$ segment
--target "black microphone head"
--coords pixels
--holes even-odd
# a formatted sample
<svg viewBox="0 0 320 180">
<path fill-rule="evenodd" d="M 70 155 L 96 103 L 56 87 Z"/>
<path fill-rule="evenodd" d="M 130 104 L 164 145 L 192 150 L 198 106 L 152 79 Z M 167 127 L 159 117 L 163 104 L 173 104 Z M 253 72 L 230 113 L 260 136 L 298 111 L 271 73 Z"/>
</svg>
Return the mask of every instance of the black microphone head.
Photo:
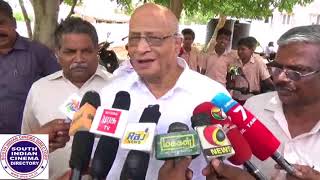
<svg viewBox="0 0 320 180">
<path fill-rule="evenodd" d="M 80 103 L 80 107 L 82 107 L 85 103 L 89 103 L 90 104 L 97 109 L 100 105 L 101 107 L 101 103 L 100 96 L 96 91 L 87 91 L 84 95 Z"/>
<path fill-rule="evenodd" d="M 72 145 L 71 155 L 69 163 L 70 168 L 74 169 L 78 169 L 81 172 L 85 171 L 88 167 L 91 157 L 92 149 L 94 142 L 94 134 L 91 133 L 87 131 L 77 131 L 74 136 L 73 140 Z"/>
<path fill-rule="evenodd" d="M 211 122 L 210 115 L 209 115 L 206 113 L 198 113 L 200 114 L 196 114 L 191 117 L 191 126 L 194 128 L 198 126 L 207 126 L 211 124 Z"/>
<path fill-rule="evenodd" d="M 168 129 L 168 133 L 174 132 L 189 131 L 189 127 L 185 124 L 180 122 L 175 122 L 171 124 L 170 125 Z"/>
<path fill-rule="evenodd" d="M 130 96 L 130 94 L 128 92 L 124 91 L 120 91 L 116 94 L 115 99 L 113 104 L 112 107 L 113 108 L 127 110 L 129 110 L 131 101 Z"/>
<path fill-rule="evenodd" d="M 155 105 L 150 105 L 146 108 L 144 110 L 140 118 L 139 122 L 144 123 L 155 123 L 157 124 L 161 115 L 160 111 L 159 110 L 159 105 L 157 104 Z"/>
<path fill-rule="evenodd" d="M 115 160 L 119 144 L 119 140 L 109 137 L 105 136 L 101 136 L 94 155 L 91 166 L 91 171 L 90 173 L 92 177 L 100 179 L 105 179 L 107 176 L 112 167 L 114 160 Z"/>
<path fill-rule="evenodd" d="M 121 180 L 143 180 L 145 179 L 149 163 L 150 157 L 150 156 L 148 153 L 140 151 L 135 150 L 131 150 L 128 154 L 124 165 L 121 172 L 120 179 Z"/>
</svg>

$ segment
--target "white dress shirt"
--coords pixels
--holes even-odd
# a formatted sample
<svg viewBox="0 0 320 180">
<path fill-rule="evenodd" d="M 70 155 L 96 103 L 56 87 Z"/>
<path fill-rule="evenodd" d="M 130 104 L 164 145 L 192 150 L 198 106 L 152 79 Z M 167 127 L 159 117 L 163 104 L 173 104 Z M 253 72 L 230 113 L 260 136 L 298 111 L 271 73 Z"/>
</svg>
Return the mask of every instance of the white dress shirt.
<svg viewBox="0 0 320 180">
<path fill-rule="evenodd" d="M 302 134 L 293 138 L 291 136 L 288 127 L 287 121 L 284 114 L 281 102 L 276 92 L 268 93 L 252 97 L 247 100 L 244 106 L 258 118 L 279 140 L 281 142 L 281 146 L 278 150 L 284 157 L 288 162 L 294 164 L 307 165 L 314 168 L 315 170 L 320 171 L 320 158 L 319 154 L 320 146 L 320 122 L 317 123 L 310 132 Z M 284 171 L 279 171 L 274 168 L 275 162 L 270 158 L 262 162 L 256 158 L 251 159 L 265 175 L 271 179 L 275 179 L 279 180 L 285 179 L 285 175 Z"/>
<path fill-rule="evenodd" d="M 194 108 L 201 103 L 206 101 L 210 101 L 218 92 L 222 92 L 228 94 L 227 90 L 219 83 L 214 81 L 209 78 L 189 69 L 184 59 L 178 58 L 178 64 L 184 69 L 173 88 L 160 98 L 156 99 L 139 77 L 136 72 L 124 73 L 120 76 L 118 75 L 109 85 L 102 89 L 100 94 L 101 96 L 102 104 L 111 107 L 117 92 L 123 90 L 130 93 L 131 100 L 131 104 L 129 112 L 129 122 L 138 122 L 144 109 L 149 105 L 159 104 L 161 115 L 157 127 L 157 133 L 166 133 L 170 124 L 174 122 L 181 122 L 187 124 L 191 128 L 191 118 Z M 107 179 L 111 180 L 115 180 L 119 179 L 122 168 L 127 155 L 128 150 L 124 150 L 119 147 L 116 158 L 110 171 Z M 190 167 L 193 171 L 194 175 L 194 179 L 200 180 L 205 178 L 200 171 L 207 165 L 202 154 L 192 161 Z M 151 155 L 146 180 L 154 180 L 158 178 L 158 172 L 163 163 L 164 162 L 155 159 L 154 155 Z"/>
<path fill-rule="evenodd" d="M 80 88 L 77 87 L 64 77 L 62 71 L 57 72 L 40 79 L 33 84 L 30 90 L 27 98 L 23 116 L 22 124 L 21 133 L 26 134 L 38 129 L 43 125 L 55 119 L 64 119 L 67 117 L 59 110 L 59 106 L 63 104 L 67 99 L 71 95 L 75 93 L 82 97 L 87 91 L 92 90 L 99 92 L 100 89 L 106 85 L 111 76 L 105 69 L 105 68 L 99 65 L 95 74 Z M 69 166 L 69 158 L 70 158 L 72 142 L 73 138 L 71 138 L 64 148 L 57 149 L 57 150 L 49 154 L 49 173 L 50 179 L 56 179 L 68 170 Z"/>
</svg>

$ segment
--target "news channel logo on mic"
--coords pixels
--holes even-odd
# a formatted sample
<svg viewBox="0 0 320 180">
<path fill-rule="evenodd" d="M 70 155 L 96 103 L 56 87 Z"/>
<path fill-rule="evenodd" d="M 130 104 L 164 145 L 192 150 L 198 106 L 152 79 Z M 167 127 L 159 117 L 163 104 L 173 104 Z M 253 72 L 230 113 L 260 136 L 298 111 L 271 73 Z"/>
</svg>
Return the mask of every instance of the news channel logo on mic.
<svg viewBox="0 0 320 180">
<path fill-rule="evenodd" d="M 0 149 L 1 150 L 0 155 L 1 160 L 0 173 L 0 179 L 49 179 L 49 156 L 48 139 L 48 135 L 42 134 L 25 135 L 21 134 L 1 134 Z"/>
</svg>

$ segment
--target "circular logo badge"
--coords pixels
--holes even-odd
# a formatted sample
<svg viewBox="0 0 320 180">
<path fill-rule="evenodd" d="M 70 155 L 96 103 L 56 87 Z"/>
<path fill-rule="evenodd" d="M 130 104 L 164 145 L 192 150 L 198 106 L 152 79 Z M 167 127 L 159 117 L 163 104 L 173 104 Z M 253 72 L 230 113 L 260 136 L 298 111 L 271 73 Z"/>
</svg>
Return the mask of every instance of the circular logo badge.
<svg viewBox="0 0 320 180">
<path fill-rule="evenodd" d="M 215 145 L 221 146 L 226 144 L 226 136 L 224 132 L 218 127 L 213 125 L 212 125 L 204 128 L 203 134 L 205 138 L 210 144 Z"/>
<path fill-rule="evenodd" d="M 219 120 L 224 120 L 226 119 L 226 115 L 225 114 L 221 109 L 217 107 L 213 107 L 211 110 L 211 114 L 214 119 Z"/>
<path fill-rule="evenodd" d="M 11 176 L 15 178 L 22 179 L 28 179 L 33 178 L 37 176 L 43 172 L 48 164 L 48 158 L 49 152 L 47 148 L 43 142 L 38 138 L 32 135 L 16 135 L 7 140 L 3 146 L 1 150 L 1 164 L 4 170 Z"/>
</svg>

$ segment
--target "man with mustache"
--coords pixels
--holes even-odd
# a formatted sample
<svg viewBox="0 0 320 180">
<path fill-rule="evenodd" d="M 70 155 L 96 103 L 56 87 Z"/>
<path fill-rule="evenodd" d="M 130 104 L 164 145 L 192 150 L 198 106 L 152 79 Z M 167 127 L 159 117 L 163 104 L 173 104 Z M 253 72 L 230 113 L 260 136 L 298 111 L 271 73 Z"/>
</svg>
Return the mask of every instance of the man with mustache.
<svg viewBox="0 0 320 180">
<path fill-rule="evenodd" d="M 320 144 L 320 110 L 320 53 L 320 25 L 305 26 L 296 27 L 283 34 L 278 41 L 279 46 L 275 61 L 270 65 L 276 91 L 252 97 L 247 100 L 245 107 L 258 117 L 266 126 L 281 142 L 280 150 L 288 162 L 294 164 L 301 164 L 295 168 L 301 173 L 295 178 L 287 175 L 287 179 L 306 179 L 311 180 L 320 179 L 320 158 L 319 154 Z M 269 177 L 276 179 L 285 179 L 286 174 L 281 170 L 274 168 L 275 162 L 270 158 L 263 162 L 254 158 L 252 162 L 257 165 L 259 169 Z"/>
<path fill-rule="evenodd" d="M 22 133 L 38 133 L 49 134 L 49 142 L 50 156 L 49 154 L 50 167 L 49 171 L 50 179 L 55 179 L 63 174 L 68 168 L 68 163 L 71 151 L 72 141 L 70 143 L 68 133 L 70 123 L 65 121 L 66 117 L 63 113 L 59 111 L 59 106 L 63 104 L 69 96 L 75 93 L 82 97 L 89 90 L 99 91 L 106 83 L 109 79 L 110 75 L 103 66 L 98 65 L 98 38 L 97 33 L 93 25 L 88 22 L 78 18 L 71 17 L 62 22 L 57 28 L 55 32 L 55 37 L 56 53 L 62 70 L 41 79 L 33 84 L 28 95 L 23 117 L 22 128 Z"/>
<path fill-rule="evenodd" d="M 16 21 L 13 15 L 12 9 L 8 3 L 2 0 L 0 0 L 0 78 L 0 134 L 10 133 L 11 134 L 16 134 L 20 133 L 23 110 L 27 95 L 32 83 L 40 78 L 50 74 L 59 70 L 60 68 L 54 55 L 48 48 L 41 44 L 27 39 L 19 35 L 16 31 Z"/>
</svg>

